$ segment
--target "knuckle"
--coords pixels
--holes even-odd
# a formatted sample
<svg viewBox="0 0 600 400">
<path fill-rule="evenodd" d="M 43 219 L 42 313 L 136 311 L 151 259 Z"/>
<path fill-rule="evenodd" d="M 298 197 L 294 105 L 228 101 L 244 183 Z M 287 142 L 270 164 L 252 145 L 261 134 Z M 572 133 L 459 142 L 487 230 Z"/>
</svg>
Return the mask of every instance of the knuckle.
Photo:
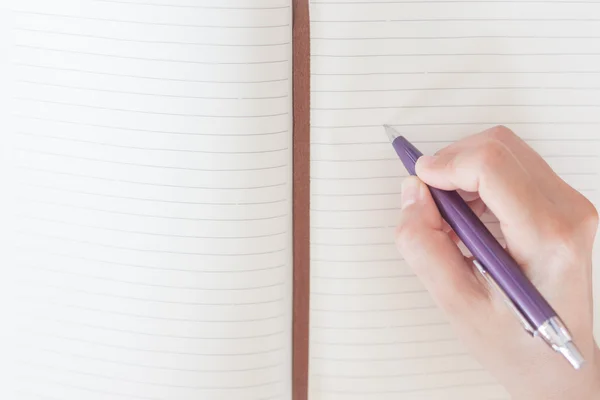
<svg viewBox="0 0 600 400">
<path fill-rule="evenodd" d="M 583 209 L 584 211 L 584 218 L 583 218 L 585 225 L 589 226 L 593 231 L 597 231 L 599 220 L 599 214 L 597 209 L 592 202 L 585 198 L 584 199 L 585 201 Z"/>
<path fill-rule="evenodd" d="M 492 139 L 498 140 L 498 141 L 506 143 L 517 138 L 517 135 L 510 129 L 502 125 L 498 125 L 488 130 L 488 136 Z"/>
<path fill-rule="evenodd" d="M 505 163 L 510 154 L 504 144 L 498 140 L 492 139 L 487 142 L 479 148 L 476 157 L 476 166 L 481 170 L 486 171 L 484 170 L 494 169 Z"/>
<path fill-rule="evenodd" d="M 442 307 L 447 314 L 452 315 L 457 315 L 464 311 L 465 307 L 464 308 L 465 303 L 464 299 L 470 297 L 472 293 L 466 293 L 466 290 L 463 284 L 466 282 L 447 282 L 435 281 L 432 291 L 436 300 Z"/>
<path fill-rule="evenodd" d="M 594 205 L 587 199 L 583 197 L 583 201 L 579 202 L 575 206 L 578 210 L 576 214 L 571 213 L 547 215 L 546 222 L 543 227 L 542 232 L 542 236 L 547 245 L 551 253 L 558 257 L 566 268 L 579 264 L 574 262 L 580 260 L 591 250 L 598 226 L 599 220 L 598 212 Z"/>
<path fill-rule="evenodd" d="M 417 248 L 423 239 L 422 229 L 420 228 L 420 224 L 409 222 L 405 222 L 398 225 L 396 229 L 396 240 L 400 251 L 405 254 Z"/>
<path fill-rule="evenodd" d="M 568 221 L 564 218 L 558 217 L 549 219 L 548 223 L 544 226 L 544 237 L 548 245 L 553 249 L 553 253 L 557 255 L 562 259 L 571 260 L 578 258 L 578 253 L 581 253 L 580 241 L 578 239 L 578 225 Z M 566 263 L 565 265 L 570 265 L 570 263 Z"/>
<path fill-rule="evenodd" d="M 444 287 L 443 287 L 435 293 L 435 297 L 437 301 L 440 305 L 444 312 L 448 315 L 454 317 L 458 316 L 464 313 L 464 307 L 463 303 L 459 297 L 461 294 L 456 292 L 455 290 L 450 290 Z"/>
<path fill-rule="evenodd" d="M 414 236 L 413 232 L 415 228 L 412 224 L 408 223 L 402 222 L 397 225 L 395 235 L 397 243 L 401 251 L 408 247 L 408 244 L 412 241 Z"/>
<path fill-rule="evenodd" d="M 555 244 L 564 243 L 568 242 L 573 235 L 573 226 L 565 221 L 561 218 L 552 218 L 549 223 L 546 224 L 544 231 L 547 240 L 551 243 Z"/>
<path fill-rule="evenodd" d="M 587 238 L 593 239 L 595 236 L 598 228 L 599 220 L 599 216 L 598 211 L 592 202 L 583 196 L 583 203 L 579 208 L 581 214 L 579 226 L 581 226 L 582 232 Z"/>
</svg>

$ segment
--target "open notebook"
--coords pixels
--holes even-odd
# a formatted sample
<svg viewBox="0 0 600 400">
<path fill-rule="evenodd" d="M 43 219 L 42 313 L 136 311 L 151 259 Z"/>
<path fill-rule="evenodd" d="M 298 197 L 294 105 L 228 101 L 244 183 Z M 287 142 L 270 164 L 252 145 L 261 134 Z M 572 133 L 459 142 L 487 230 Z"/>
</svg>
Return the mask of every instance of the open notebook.
<svg viewBox="0 0 600 400">
<path fill-rule="evenodd" d="M 291 127 L 308 124 L 307 95 L 308 55 L 293 50 L 307 47 L 308 19 L 292 17 L 292 0 L 22 0 L 3 3 L 0 13 L 0 175 L 2 352 L 0 398 L 13 400 L 266 400 L 507 399 L 506 393 L 466 352 L 392 245 L 403 170 L 384 134 L 382 124 L 392 124 L 427 153 L 469 134 L 500 123 L 515 129 L 573 186 L 594 200 L 599 181 L 600 3 L 580 1 L 315 1 L 310 4 L 311 120 L 310 157 L 303 147 L 309 137 Z M 309 177 L 296 172 L 310 168 L 310 216 L 302 213 Z M 307 242 L 295 233 L 302 227 L 310 229 L 310 255 Z M 306 1 L 293 3 L 305 18 Z M 310 329 L 304 323 L 310 299 Z M 306 284 L 310 260 L 310 293 Z"/>
</svg>

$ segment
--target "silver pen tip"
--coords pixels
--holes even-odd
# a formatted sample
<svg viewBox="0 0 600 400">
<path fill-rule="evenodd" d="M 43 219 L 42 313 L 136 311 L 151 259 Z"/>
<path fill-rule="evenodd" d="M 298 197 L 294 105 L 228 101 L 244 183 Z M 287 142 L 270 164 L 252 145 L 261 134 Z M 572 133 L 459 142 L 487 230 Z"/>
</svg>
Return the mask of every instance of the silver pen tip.
<svg viewBox="0 0 600 400">
<path fill-rule="evenodd" d="M 580 369 L 583 365 L 585 361 L 583 357 L 573 342 L 567 342 L 562 346 L 557 349 L 569 362 L 576 370 Z"/>
<path fill-rule="evenodd" d="M 537 335 L 541 336 L 545 342 L 551 346 L 556 351 L 563 355 L 576 371 L 581 368 L 585 362 L 583 356 L 573 342 L 572 338 L 566 327 L 557 315 L 545 321 L 545 322 L 537 328 Z"/>
<path fill-rule="evenodd" d="M 395 129 L 388 125 L 384 125 L 385 130 L 390 142 L 392 142 L 399 136 L 400 136 L 398 132 Z"/>
</svg>

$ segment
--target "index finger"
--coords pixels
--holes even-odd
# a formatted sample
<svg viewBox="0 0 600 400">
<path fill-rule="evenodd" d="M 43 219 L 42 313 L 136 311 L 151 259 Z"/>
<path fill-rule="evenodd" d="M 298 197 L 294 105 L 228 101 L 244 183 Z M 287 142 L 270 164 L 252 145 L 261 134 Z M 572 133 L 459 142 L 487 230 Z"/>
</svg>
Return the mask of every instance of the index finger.
<svg viewBox="0 0 600 400">
<path fill-rule="evenodd" d="M 438 154 L 447 153 L 455 153 L 465 148 L 481 146 L 491 139 L 495 139 L 505 144 L 528 172 L 536 177 L 536 183 L 542 192 L 551 202 L 567 204 L 572 197 L 573 191 L 538 153 L 523 140 L 509 129 L 502 126 L 497 126 L 468 137 L 452 144 L 441 150 Z"/>
<path fill-rule="evenodd" d="M 535 248 L 540 236 L 539 229 L 551 215 L 552 206 L 549 200 L 542 192 L 537 182 L 538 177 L 526 170 L 510 148 L 498 140 L 491 138 L 476 145 L 456 149 L 456 152 L 444 152 L 436 156 L 422 156 L 416 164 L 417 175 L 428 185 L 445 190 L 455 190 L 459 189 L 471 192 L 478 192 L 482 200 L 498 219 L 507 238 L 517 249 L 522 261 L 530 255 L 527 247 Z"/>
</svg>

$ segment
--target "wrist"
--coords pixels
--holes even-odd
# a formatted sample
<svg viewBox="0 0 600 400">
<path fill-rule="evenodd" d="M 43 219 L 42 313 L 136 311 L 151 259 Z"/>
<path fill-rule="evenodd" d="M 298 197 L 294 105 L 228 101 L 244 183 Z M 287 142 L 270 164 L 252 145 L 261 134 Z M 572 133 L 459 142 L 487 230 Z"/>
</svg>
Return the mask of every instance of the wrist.
<svg viewBox="0 0 600 400">
<path fill-rule="evenodd" d="M 583 368 L 581 371 L 578 371 L 568 378 L 566 377 L 563 383 L 558 385 L 553 385 L 547 381 L 545 387 L 541 394 L 533 399 L 538 400 L 564 400 L 568 399 L 587 400 L 595 400 L 600 399 L 600 364 L 594 364 Z"/>
<path fill-rule="evenodd" d="M 586 363 L 581 369 L 577 371 L 563 363 L 561 368 L 552 367 L 547 369 L 537 370 L 538 374 L 535 374 L 527 379 L 527 387 L 520 385 L 512 388 L 517 390 L 512 392 L 513 400 L 600 400 L 600 350 L 596 347 L 594 351 L 588 352 L 586 359 Z"/>
</svg>

